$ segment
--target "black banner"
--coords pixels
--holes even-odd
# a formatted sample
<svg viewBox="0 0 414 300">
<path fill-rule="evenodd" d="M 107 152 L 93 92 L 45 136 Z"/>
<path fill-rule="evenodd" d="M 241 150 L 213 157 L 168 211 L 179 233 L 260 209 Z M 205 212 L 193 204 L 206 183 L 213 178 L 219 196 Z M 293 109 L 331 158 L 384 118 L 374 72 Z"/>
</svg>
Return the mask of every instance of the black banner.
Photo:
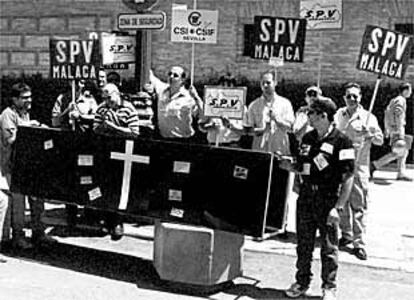
<svg viewBox="0 0 414 300">
<path fill-rule="evenodd" d="M 273 17 L 261 16 L 254 16 L 255 34 L 252 49 L 251 57 L 257 59 L 263 59 L 267 60 L 271 57 L 278 57 L 282 58 L 287 62 L 303 62 L 306 33 L 306 19 Z"/>
<path fill-rule="evenodd" d="M 148 216 L 166 221 L 199 225 L 261 237 L 266 225 L 283 229 L 284 222 L 287 179 L 288 172 L 274 167 L 274 158 L 272 154 L 252 151 L 168 142 L 138 138 L 131 139 L 50 129 L 19 127 L 15 147 L 15 156 L 12 177 L 12 190 L 31 195 L 134 215 Z"/>
</svg>

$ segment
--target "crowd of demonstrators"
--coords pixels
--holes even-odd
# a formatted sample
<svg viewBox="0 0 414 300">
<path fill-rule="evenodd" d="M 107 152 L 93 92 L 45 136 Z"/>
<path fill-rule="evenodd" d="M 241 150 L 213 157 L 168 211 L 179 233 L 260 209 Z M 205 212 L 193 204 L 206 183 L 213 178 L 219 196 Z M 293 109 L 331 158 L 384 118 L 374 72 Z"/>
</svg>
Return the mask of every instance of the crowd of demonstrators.
<svg viewBox="0 0 414 300">
<path fill-rule="evenodd" d="M 290 142 L 288 133 L 290 132 L 294 121 L 294 114 L 291 102 L 287 99 L 277 94 L 275 89 L 277 84 L 273 72 L 265 72 L 261 78 L 261 83 L 262 95 L 256 99 L 248 106 L 247 119 L 245 126 L 248 134 L 253 135 L 252 149 L 255 150 L 272 152 L 282 155 L 290 155 Z"/>
<path fill-rule="evenodd" d="M 342 232 L 342 236 L 340 240 L 340 246 L 345 246 L 352 243 L 354 247 L 353 251 L 356 257 L 362 260 L 367 260 L 367 254 L 365 248 L 365 242 L 366 220 L 368 196 L 368 190 L 370 155 L 371 144 L 379 146 L 383 144 L 383 134 L 380 128 L 376 117 L 363 108 L 360 103 L 362 98 L 361 87 L 356 83 L 348 83 L 345 87 L 345 92 L 344 99 L 346 106 L 339 109 L 335 115 L 335 121 L 336 127 L 348 137 L 353 143 L 356 153 L 355 168 L 353 186 L 347 203 L 344 207 L 341 217 L 340 227 Z"/>
<path fill-rule="evenodd" d="M 31 88 L 27 85 L 23 83 L 18 83 L 12 86 L 11 101 L 10 105 L 0 114 L 0 167 L 3 185 L 1 195 L 3 199 L 5 192 L 8 196 L 8 204 L 7 214 L 10 214 L 12 234 L 12 248 L 23 249 L 33 248 L 33 244 L 41 246 L 41 245 L 55 242 L 55 240 L 45 234 L 45 229 L 41 221 L 41 215 L 44 210 L 44 200 L 32 196 L 28 196 L 28 200 L 31 214 L 31 225 L 32 229 L 31 242 L 26 239 L 24 230 L 25 220 L 25 210 L 26 196 L 20 193 L 10 192 L 9 187 L 11 182 L 12 158 L 13 144 L 15 143 L 18 127 L 22 125 L 31 126 L 42 126 L 38 121 L 30 119 L 30 113 L 32 98 Z M 6 234 L 2 237 L 4 242 L 11 237 L 8 228 L 9 224 L 5 224 L 3 230 Z M 6 205 L 2 204 L 3 210 Z"/>
<path fill-rule="evenodd" d="M 334 115 L 336 111 L 336 105 L 330 98 L 314 100 L 309 106 L 308 113 L 310 125 L 314 129 L 305 134 L 301 142 L 299 155 L 295 164 L 287 160 L 281 162 L 281 167 L 298 172 L 302 175 L 303 181 L 297 201 L 296 219 L 297 223 L 297 266 L 296 280 L 286 292 L 287 297 L 296 298 L 306 293 L 309 287 L 312 278 L 311 265 L 317 230 L 319 230 L 321 245 L 321 256 L 322 270 L 321 274 L 323 294 L 323 300 L 336 299 L 338 260 L 338 240 L 340 212 L 345 206 L 352 187 L 355 154 L 351 140 L 334 127 Z"/>
<path fill-rule="evenodd" d="M 397 160 L 397 180 L 410 181 L 414 180 L 406 174 L 406 161 L 413 142 L 413 136 L 406 134 L 405 130 L 406 122 L 407 100 L 412 94 L 412 87 L 410 83 L 402 83 L 399 88 L 399 95 L 391 100 L 386 108 L 384 121 L 385 133 L 389 140 L 392 151 L 374 162 L 370 166 L 370 171 L 372 176 L 374 171 L 386 165 L 395 160 Z"/>
</svg>

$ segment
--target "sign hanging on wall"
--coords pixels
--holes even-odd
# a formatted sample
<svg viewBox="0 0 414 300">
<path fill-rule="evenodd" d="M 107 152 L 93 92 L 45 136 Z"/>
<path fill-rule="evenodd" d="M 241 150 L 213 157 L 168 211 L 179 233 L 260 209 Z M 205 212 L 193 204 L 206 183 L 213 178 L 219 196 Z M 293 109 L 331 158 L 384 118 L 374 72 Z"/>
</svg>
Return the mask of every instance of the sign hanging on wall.
<svg viewBox="0 0 414 300">
<path fill-rule="evenodd" d="M 171 42 L 198 43 L 204 43 L 215 44 L 217 43 L 218 21 L 218 11 L 206 10 L 192 10 L 172 9 L 171 36 Z"/>
<path fill-rule="evenodd" d="M 121 30 L 163 30 L 166 25 L 166 16 L 164 12 L 149 12 L 151 13 L 133 14 L 122 14 L 118 15 L 118 28 Z"/>
<path fill-rule="evenodd" d="M 50 76 L 55 79 L 68 80 L 91 79 L 95 81 L 98 77 L 99 68 L 100 64 L 99 43 L 97 40 L 86 40 L 54 39 L 50 39 Z"/>
<path fill-rule="evenodd" d="M 300 17 L 307 20 L 307 30 L 332 29 L 342 29 L 343 9 L 342 0 L 301 0 L 300 5 Z"/>
<path fill-rule="evenodd" d="M 255 30 L 251 57 L 255 59 L 263 59 L 267 60 L 273 57 L 280 57 L 286 62 L 303 62 L 306 32 L 306 19 L 273 17 L 261 16 L 255 16 L 254 20 Z"/>
<path fill-rule="evenodd" d="M 413 37 L 409 35 L 375 26 L 371 25 L 367 25 L 363 36 L 361 48 L 357 63 L 357 69 L 397 79 L 403 79 L 409 63 L 411 47 L 413 46 Z"/>
<path fill-rule="evenodd" d="M 210 117 L 219 117 L 223 116 L 234 119 L 243 119 L 244 110 L 246 95 L 246 87 L 231 87 L 210 86 L 206 86 L 204 92 L 204 115 Z"/>
</svg>

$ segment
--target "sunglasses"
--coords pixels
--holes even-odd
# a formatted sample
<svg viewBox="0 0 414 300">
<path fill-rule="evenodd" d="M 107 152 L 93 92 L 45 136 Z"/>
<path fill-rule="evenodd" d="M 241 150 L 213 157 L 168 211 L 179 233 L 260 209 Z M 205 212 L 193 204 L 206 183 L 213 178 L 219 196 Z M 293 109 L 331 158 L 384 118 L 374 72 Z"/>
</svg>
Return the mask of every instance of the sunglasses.
<svg viewBox="0 0 414 300">
<path fill-rule="evenodd" d="M 307 96 L 312 97 L 316 97 L 317 96 L 317 92 L 312 90 L 310 92 L 309 90 L 306 94 Z"/>
<path fill-rule="evenodd" d="M 358 97 L 358 95 L 352 94 L 348 94 L 344 97 L 349 100 L 354 99 L 355 101 Z"/>
<path fill-rule="evenodd" d="M 173 76 L 175 78 L 179 78 L 181 75 L 177 73 L 169 72 L 168 75 L 169 77 Z"/>
<path fill-rule="evenodd" d="M 31 95 L 27 95 L 29 96 L 20 96 L 21 99 L 26 100 L 24 99 L 29 99 L 33 96 Z"/>
</svg>

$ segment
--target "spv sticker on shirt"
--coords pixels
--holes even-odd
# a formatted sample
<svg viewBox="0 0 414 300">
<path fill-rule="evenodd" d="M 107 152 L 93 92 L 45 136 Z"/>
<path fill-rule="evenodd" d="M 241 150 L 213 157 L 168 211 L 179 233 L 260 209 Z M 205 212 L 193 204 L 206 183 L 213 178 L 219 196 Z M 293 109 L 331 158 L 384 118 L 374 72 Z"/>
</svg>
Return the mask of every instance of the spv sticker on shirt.
<svg viewBox="0 0 414 300">
<path fill-rule="evenodd" d="M 339 160 L 350 160 L 355 159 L 355 150 L 352 148 L 348 149 L 344 149 L 340 150 L 339 155 Z"/>
<path fill-rule="evenodd" d="M 171 216 L 179 218 L 183 218 L 184 214 L 184 210 L 176 208 L 172 208 L 170 214 Z"/>
<path fill-rule="evenodd" d="M 248 176 L 248 169 L 243 167 L 237 166 L 235 166 L 233 174 L 234 177 L 237 178 L 246 180 Z"/>
<path fill-rule="evenodd" d="M 310 175 L 310 171 L 311 167 L 310 163 L 304 163 L 302 168 L 302 172 L 301 170 L 300 174 L 305 175 Z"/>
<path fill-rule="evenodd" d="M 322 153 L 319 153 L 313 160 L 319 171 L 320 171 L 327 167 L 329 164 L 328 162 Z"/>
<path fill-rule="evenodd" d="M 44 149 L 47 150 L 52 149 L 54 147 L 53 140 L 48 140 L 44 142 Z"/>
<path fill-rule="evenodd" d="M 182 173 L 189 174 L 190 172 L 191 163 L 190 162 L 180 161 L 174 161 L 173 172 L 176 173 Z"/>
<path fill-rule="evenodd" d="M 320 150 L 325 152 L 329 154 L 333 154 L 333 150 L 334 148 L 332 144 L 327 143 L 323 143 L 320 149 Z"/>
<path fill-rule="evenodd" d="M 92 184 L 93 180 L 92 182 L 92 176 L 81 176 L 80 179 L 80 184 L 83 185 L 87 185 Z"/>
<path fill-rule="evenodd" d="M 171 201 L 182 201 L 182 191 L 180 190 L 175 190 L 171 189 L 167 192 L 169 193 L 168 195 L 168 199 Z"/>
</svg>

